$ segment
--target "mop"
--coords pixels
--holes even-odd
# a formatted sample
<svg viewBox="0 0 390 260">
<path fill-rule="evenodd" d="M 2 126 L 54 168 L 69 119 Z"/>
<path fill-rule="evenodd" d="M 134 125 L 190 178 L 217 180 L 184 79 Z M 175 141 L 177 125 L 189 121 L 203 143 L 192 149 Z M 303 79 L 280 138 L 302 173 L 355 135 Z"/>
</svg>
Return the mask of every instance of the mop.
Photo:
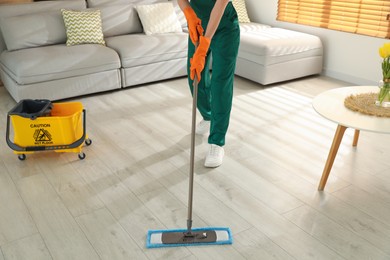
<svg viewBox="0 0 390 260">
<path fill-rule="evenodd" d="M 149 230 L 147 236 L 146 247 L 149 248 L 169 247 L 182 246 L 213 245 L 233 244 L 232 237 L 230 229 L 226 227 L 216 227 L 192 228 L 192 215 L 193 193 L 194 171 L 195 134 L 197 100 L 198 90 L 198 81 L 196 75 L 193 84 L 193 93 L 192 116 L 191 144 L 190 159 L 189 189 L 188 202 L 188 208 L 187 229 L 157 230 Z"/>
</svg>

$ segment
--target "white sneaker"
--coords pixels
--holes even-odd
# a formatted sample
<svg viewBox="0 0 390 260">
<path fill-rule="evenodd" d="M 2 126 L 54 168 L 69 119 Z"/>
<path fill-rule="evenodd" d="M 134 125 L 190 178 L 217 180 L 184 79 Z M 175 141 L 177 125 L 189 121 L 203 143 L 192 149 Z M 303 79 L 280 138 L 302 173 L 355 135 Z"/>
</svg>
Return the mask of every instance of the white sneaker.
<svg viewBox="0 0 390 260">
<path fill-rule="evenodd" d="M 208 133 L 210 129 L 210 121 L 207 121 L 203 119 L 203 120 L 198 123 L 196 127 L 196 134 L 201 135 Z"/>
<path fill-rule="evenodd" d="M 221 165 L 223 160 L 224 152 L 224 151 L 223 147 L 213 144 L 211 144 L 210 147 L 209 151 L 206 157 L 204 165 L 206 167 L 217 167 Z"/>
</svg>

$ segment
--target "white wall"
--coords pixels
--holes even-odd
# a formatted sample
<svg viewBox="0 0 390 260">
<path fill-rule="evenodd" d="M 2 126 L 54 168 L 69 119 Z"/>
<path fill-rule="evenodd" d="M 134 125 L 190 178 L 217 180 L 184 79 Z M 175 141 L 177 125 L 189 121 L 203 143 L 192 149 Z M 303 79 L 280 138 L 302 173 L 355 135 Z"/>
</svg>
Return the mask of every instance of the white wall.
<svg viewBox="0 0 390 260">
<path fill-rule="evenodd" d="M 337 79 L 353 83 L 359 85 L 376 85 L 381 78 L 381 59 L 378 52 L 379 47 L 390 40 L 383 39 L 325 29 L 277 21 L 276 19 L 277 11 L 277 6 L 278 0 L 246 0 L 247 10 L 252 21 L 272 25 L 270 26 L 279 27 L 309 33 L 320 37 L 324 46 L 324 69 L 323 74 Z"/>
</svg>

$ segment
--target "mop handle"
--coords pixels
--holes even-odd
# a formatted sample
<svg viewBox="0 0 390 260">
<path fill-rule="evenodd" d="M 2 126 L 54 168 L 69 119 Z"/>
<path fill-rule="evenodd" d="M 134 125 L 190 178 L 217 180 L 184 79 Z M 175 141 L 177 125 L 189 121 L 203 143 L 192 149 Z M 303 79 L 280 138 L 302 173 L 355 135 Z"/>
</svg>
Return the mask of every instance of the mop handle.
<svg viewBox="0 0 390 260">
<path fill-rule="evenodd" d="M 198 79 L 196 73 L 193 82 L 193 94 L 192 115 L 192 119 L 191 140 L 190 161 L 189 187 L 188 204 L 188 208 L 187 229 L 187 234 L 191 234 L 192 222 L 192 213 L 193 195 L 194 173 L 194 168 L 195 146 L 195 139 L 196 117 L 197 100 L 198 92 Z M 199 43 L 195 43 L 195 52 L 197 48 Z"/>
</svg>

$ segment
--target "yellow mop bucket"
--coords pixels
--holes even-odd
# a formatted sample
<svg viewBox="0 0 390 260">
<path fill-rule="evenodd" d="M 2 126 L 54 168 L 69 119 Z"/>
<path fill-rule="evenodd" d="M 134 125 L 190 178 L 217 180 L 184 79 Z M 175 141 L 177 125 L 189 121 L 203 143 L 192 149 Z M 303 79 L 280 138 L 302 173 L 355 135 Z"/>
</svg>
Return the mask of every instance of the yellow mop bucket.
<svg viewBox="0 0 390 260">
<path fill-rule="evenodd" d="M 87 138 L 86 131 L 86 114 L 85 110 L 80 102 L 52 103 L 48 100 L 35 100 L 27 99 L 19 102 L 12 110 L 8 112 L 7 119 L 7 124 L 6 139 L 9 146 L 17 154 L 20 160 L 24 160 L 27 154 L 36 151 L 53 150 L 57 152 L 71 152 L 78 153 L 79 159 L 84 159 L 86 154 L 82 152 L 83 144 L 89 145 L 93 142 Z M 11 141 L 11 126 L 10 122 L 12 123 L 13 141 Z"/>
</svg>

